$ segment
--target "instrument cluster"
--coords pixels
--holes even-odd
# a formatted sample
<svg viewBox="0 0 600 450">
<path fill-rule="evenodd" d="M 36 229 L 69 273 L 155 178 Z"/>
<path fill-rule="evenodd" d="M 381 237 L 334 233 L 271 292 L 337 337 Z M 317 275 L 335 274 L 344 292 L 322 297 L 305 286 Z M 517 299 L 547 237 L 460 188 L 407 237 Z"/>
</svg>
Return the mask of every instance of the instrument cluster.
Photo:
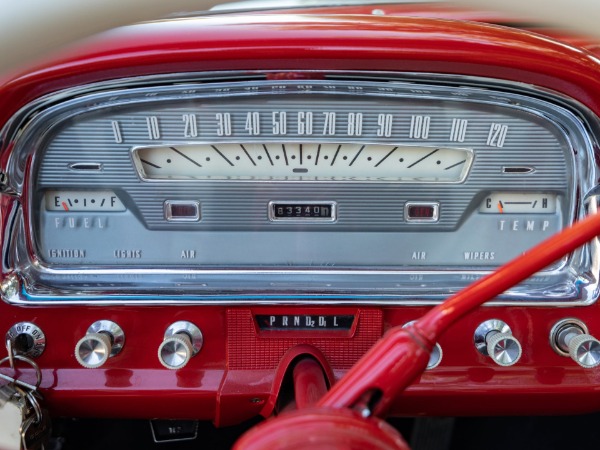
<svg viewBox="0 0 600 450">
<path fill-rule="evenodd" d="M 346 303 L 358 297 L 361 302 L 437 301 L 509 260 L 581 217 L 586 206 L 583 195 L 592 189 L 595 169 L 590 119 L 557 96 L 498 82 L 424 75 L 404 78 L 389 74 L 368 77 L 355 73 L 308 80 L 236 79 L 230 74 L 203 76 L 176 76 L 159 84 L 151 78 L 126 83 L 94 85 L 29 117 L 26 110 L 7 172 L 9 182 L 20 195 L 22 208 L 14 214 L 21 245 L 4 248 L 25 288 L 13 302 L 90 301 L 100 295 L 116 302 L 146 302 L 160 283 L 161 291 L 183 302 L 225 302 L 237 296 L 279 296 L 279 300 L 312 301 L 310 296 L 326 294 Z M 596 280 L 585 276 L 591 260 L 588 247 L 505 294 L 504 301 L 589 302 Z"/>
</svg>

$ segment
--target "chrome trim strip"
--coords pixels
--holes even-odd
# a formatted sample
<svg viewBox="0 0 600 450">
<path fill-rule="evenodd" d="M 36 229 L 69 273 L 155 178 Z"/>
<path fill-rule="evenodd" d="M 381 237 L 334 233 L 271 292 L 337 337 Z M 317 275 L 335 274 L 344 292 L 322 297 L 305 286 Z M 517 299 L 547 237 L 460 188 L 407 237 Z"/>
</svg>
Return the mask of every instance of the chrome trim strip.
<svg viewBox="0 0 600 450">
<path fill-rule="evenodd" d="M 349 306 L 364 305 L 382 307 L 429 307 L 437 305 L 443 302 L 421 301 L 387 301 L 380 299 L 374 299 L 370 296 L 349 298 L 342 296 L 338 298 L 324 297 L 316 295 L 310 298 L 286 299 L 280 296 L 267 297 L 266 295 L 258 295 L 250 298 L 229 297 L 191 300 L 185 300 L 169 298 L 152 300 L 148 299 L 134 300 L 118 297 L 106 301 L 106 296 L 70 299 L 66 300 L 62 297 L 47 299 L 34 296 L 23 299 L 11 299 L 7 304 L 18 306 L 84 306 L 88 307 L 117 306 L 313 306 Z M 481 306 L 486 307 L 505 307 L 509 306 L 522 307 L 585 307 L 594 303 L 569 301 L 555 302 L 540 302 L 491 300 Z M 390 296 L 390 300 L 397 297 Z"/>
</svg>

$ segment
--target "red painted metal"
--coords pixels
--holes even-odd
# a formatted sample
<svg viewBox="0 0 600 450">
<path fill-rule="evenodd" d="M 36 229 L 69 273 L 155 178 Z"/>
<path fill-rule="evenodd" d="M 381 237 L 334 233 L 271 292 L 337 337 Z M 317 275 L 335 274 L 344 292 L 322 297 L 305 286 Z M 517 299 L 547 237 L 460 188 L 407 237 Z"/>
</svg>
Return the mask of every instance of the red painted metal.
<svg viewBox="0 0 600 450">
<path fill-rule="evenodd" d="M 253 367 L 247 367 L 235 369 L 228 365 L 217 394 L 217 409 L 214 419 L 215 424 L 219 426 L 233 425 L 259 414 L 264 417 L 270 417 L 276 410 L 282 387 L 285 378 L 297 361 L 306 358 L 310 358 L 319 363 L 324 372 L 328 385 L 332 385 L 335 381 L 335 376 L 327 358 L 321 350 L 313 344 L 300 344 L 288 341 L 289 347 L 287 351 L 281 355 L 277 366 L 265 368 Z M 287 308 L 279 310 L 289 312 L 295 310 Z M 248 360 L 252 360 L 252 353 L 247 354 Z M 270 313 L 275 313 L 273 308 L 269 308 Z"/>
<path fill-rule="evenodd" d="M 337 408 L 352 407 L 364 400 L 366 394 L 369 398 L 378 399 L 381 395 L 381 400 L 377 400 L 377 412 L 386 411 L 397 396 L 407 387 L 425 370 L 433 343 L 420 339 L 420 336 L 413 334 L 411 328 L 394 327 L 343 377 L 320 401 L 317 405 L 326 408 L 330 407 Z"/>
<path fill-rule="evenodd" d="M 295 402 L 297 409 L 303 409 L 312 406 L 326 394 L 327 390 L 327 385 L 321 365 L 315 360 L 311 358 L 306 358 L 297 362 L 293 370 L 293 375 Z"/>
<path fill-rule="evenodd" d="M 487 77 L 531 84 L 567 95 L 600 115 L 600 69 L 596 58 L 589 52 L 535 33 L 483 24 L 415 18 L 329 15 L 223 16 L 138 25 L 109 32 L 76 46 L 34 67 L 6 76 L 0 82 L 0 127 L 26 103 L 66 88 L 127 77 L 184 72 L 225 70 L 293 72 L 313 70 L 318 79 L 327 70 L 349 70 L 440 73 Z M 239 308 L 209 307 L 18 307 L 0 303 L 0 336 L 17 321 L 33 321 L 46 332 L 48 348 L 38 361 L 43 372 L 42 391 L 54 415 L 112 417 L 168 417 L 208 419 L 223 425 L 272 412 L 286 364 L 304 352 L 330 365 L 328 377 L 340 379 L 366 349 L 347 352 L 348 345 L 358 345 L 354 337 L 328 343 L 327 336 L 289 336 L 288 345 L 274 338 L 270 343 L 253 328 L 238 328 L 228 311 Z M 442 415 L 574 413 L 597 410 L 600 403 L 600 370 L 583 370 L 569 359 L 556 354 L 547 343 L 552 324 L 568 316 L 584 320 L 593 334 L 600 335 L 600 305 L 565 308 L 537 307 L 483 307 L 464 317 L 438 339 L 444 350 L 444 359 L 438 368 L 416 377 L 414 384 L 389 404 L 391 414 L 438 414 Z M 127 335 L 123 352 L 97 371 L 80 368 L 73 357 L 73 348 L 88 326 L 98 319 L 110 319 L 120 324 Z M 473 349 L 473 333 L 479 322 L 496 317 L 508 323 L 525 348 L 518 366 L 500 368 Z M 191 320 L 203 330 L 205 347 L 184 369 L 175 372 L 162 368 L 155 354 L 167 326 L 177 320 Z M 368 346 L 386 330 L 423 316 L 429 307 L 390 307 L 370 308 L 380 315 L 379 327 Z M 241 313 L 302 314 L 303 306 L 269 307 L 240 308 Z M 326 305 L 313 307 L 317 314 L 338 314 L 350 308 Z M 3 225 L 14 200 L 3 195 L 0 207 Z M 252 353 L 238 344 L 238 339 L 252 339 L 261 351 Z M 11 144 L 3 141 L 1 160 L 8 158 Z M 456 10 L 452 18 L 465 18 Z"/>
<path fill-rule="evenodd" d="M 598 112 L 597 62 L 589 53 L 543 36 L 514 29 L 465 22 L 412 18 L 365 16 L 298 16 L 257 15 L 253 16 L 218 16 L 133 26 L 109 32 L 67 51 L 36 67 L 5 77 L 1 94 L 6 109 L 0 112 L 0 123 L 4 123 L 16 110 L 34 98 L 71 86 L 111 79 L 163 73 L 223 70 L 361 70 L 431 72 L 482 76 L 530 83 L 559 91 L 571 96 Z"/>
<path fill-rule="evenodd" d="M 239 422 L 259 414 L 266 416 L 271 414 L 285 370 L 279 368 L 228 370 L 226 355 L 226 310 L 218 307 L 111 307 L 75 307 L 21 308 L 0 304 L 0 334 L 18 321 L 33 321 L 43 329 L 48 339 L 48 348 L 38 360 L 43 373 L 42 391 L 54 415 L 109 417 L 176 417 L 215 420 L 222 426 Z M 436 414 L 441 415 L 577 413 L 595 411 L 600 403 L 600 393 L 592 387 L 600 385 L 600 370 L 583 370 L 571 360 L 555 353 L 548 343 L 550 328 L 560 319 L 573 316 L 584 320 L 593 334 L 600 335 L 600 307 L 596 304 L 588 307 L 559 308 L 539 307 L 483 307 L 462 319 L 438 340 L 444 349 L 444 359 L 436 369 L 426 372 L 391 405 L 391 415 Z M 126 345 L 120 355 L 110 359 L 103 368 L 92 370 L 81 368 L 75 360 L 72 350 L 91 322 L 105 318 L 113 320 L 122 326 L 126 334 Z M 498 366 L 477 352 L 473 345 L 473 333 L 479 322 L 497 317 L 508 323 L 524 347 L 524 354 L 518 365 L 506 368 Z M 204 349 L 183 369 L 178 371 L 165 370 L 158 361 L 156 352 L 167 326 L 175 320 L 191 320 L 201 328 L 205 337 Z M 425 307 L 382 307 L 385 329 L 419 318 L 430 309 Z M 298 357 L 307 354 L 325 364 L 329 361 L 315 345 L 292 346 L 282 358 L 281 366 L 286 367 Z M 304 306 L 268 308 L 269 313 L 303 314 Z M 328 377 L 339 379 L 348 368 L 333 366 Z M 335 314 L 339 307 L 320 307 L 323 314 Z M 343 353 L 347 344 L 341 342 L 338 351 Z M 262 308 L 252 309 L 260 313 Z"/>
<path fill-rule="evenodd" d="M 341 409 L 326 408 L 295 411 L 266 422 L 252 429 L 236 442 L 233 450 L 287 450 L 308 448 L 318 450 L 331 450 L 335 449 L 354 450 L 409 450 L 408 445 L 396 430 L 382 420 L 375 418 L 365 419 L 353 411 Z"/>
<path fill-rule="evenodd" d="M 227 311 L 227 361 L 229 370 L 273 369 L 279 366 L 283 356 L 289 349 L 302 344 L 311 345 L 319 349 L 325 356 L 333 367 L 340 369 L 348 369 L 382 336 L 383 324 L 383 316 L 381 310 L 373 308 L 336 308 L 336 314 L 347 314 L 356 316 L 354 324 L 350 331 L 270 331 L 261 332 L 257 329 L 254 317 L 256 310 L 247 308 L 236 308 Z M 301 314 L 313 314 L 317 316 L 323 313 L 323 308 L 316 308 L 304 307 Z M 260 308 L 261 314 L 269 314 L 269 308 Z M 344 351 L 339 351 L 342 346 Z"/>
</svg>

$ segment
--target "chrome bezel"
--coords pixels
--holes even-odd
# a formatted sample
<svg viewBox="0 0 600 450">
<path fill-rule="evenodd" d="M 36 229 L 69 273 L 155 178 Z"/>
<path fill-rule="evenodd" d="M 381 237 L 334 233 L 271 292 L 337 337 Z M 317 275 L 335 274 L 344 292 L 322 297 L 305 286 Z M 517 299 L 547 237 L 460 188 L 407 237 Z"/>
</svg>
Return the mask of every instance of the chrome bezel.
<svg viewBox="0 0 600 450">
<path fill-rule="evenodd" d="M 498 319 L 490 319 L 480 324 L 479 324 L 475 331 L 473 341 L 478 352 L 485 356 L 489 356 L 487 348 L 487 337 L 490 332 L 493 332 L 505 334 L 512 334 L 511 328 L 503 321 Z"/>
<path fill-rule="evenodd" d="M 38 358 L 44 351 L 46 347 L 46 339 L 45 334 L 39 326 L 31 322 L 17 322 L 7 332 L 5 336 L 5 341 L 10 341 L 12 344 L 12 351 L 16 354 L 32 358 Z M 22 334 L 29 336 L 32 340 L 32 346 L 24 352 L 21 351 L 15 347 L 16 337 Z"/>
<path fill-rule="evenodd" d="M 192 356 L 198 355 L 203 346 L 203 335 L 200 329 L 194 324 L 188 321 L 179 321 L 170 325 L 167 329 L 164 334 L 164 339 L 168 338 L 177 334 L 182 333 L 186 334 L 189 338 L 192 346 Z"/>
<path fill-rule="evenodd" d="M 408 278 L 426 276 L 449 278 L 467 274 L 472 280 L 488 274 L 487 270 L 449 270 L 432 266 L 425 271 L 413 270 L 404 271 L 359 269 L 351 270 L 288 270 L 284 268 L 249 270 L 242 268 L 203 270 L 140 268 L 58 268 L 45 264 L 36 256 L 31 219 L 31 200 L 25 193 L 34 191 L 25 174 L 35 165 L 35 155 L 22 150 L 5 159 L 5 169 L 9 177 L 6 191 L 15 192 L 24 204 L 24 214 L 15 214 L 18 239 L 5 246 L 4 261 L 12 261 L 3 268 L 3 275 L 18 275 L 21 290 L 15 295 L 2 297 L 9 303 L 26 305 L 67 304 L 103 305 L 117 304 L 313 304 L 317 300 L 323 304 L 385 304 L 424 305 L 437 304 L 453 291 L 455 284 L 448 282 L 447 293 L 416 295 L 397 290 L 401 283 L 392 277 L 400 275 Z M 336 80 L 356 80 L 360 83 L 384 81 L 388 84 L 421 83 L 440 90 L 459 93 L 452 101 L 469 101 L 488 102 L 527 111 L 555 124 L 555 116 L 568 117 L 572 125 L 580 131 L 588 160 L 599 133 L 598 119 L 582 105 L 557 93 L 527 85 L 499 80 L 452 75 L 351 72 L 328 72 Z M 166 75 L 127 79 L 74 88 L 48 96 L 25 107 L 8 122 L 0 135 L 6 145 L 18 147 L 18 141 L 56 105 L 59 109 L 64 101 L 84 98 L 91 99 L 120 94 L 126 96 L 132 90 L 162 83 L 172 88 L 185 89 L 185 83 L 192 83 L 264 76 L 265 72 Z M 491 304 L 498 305 L 586 305 L 594 302 L 598 295 L 598 242 L 593 242 L 561 262 L 561 267 L 576 261 L 582 264 L 589 259 L 587 278 L 577 277 L 569 281 L 570 290 L 560 284 L 540 299 L 538 293 L 515 289 Z M 246 285 L 244 290 L 239 287 L 227 288 L 223 284 L 201 281 L 195 284 L 189 294 L 181 295 L 181 277 L 212 277 L 221 280 L 228 278 Z M 578 180 L 583 200 L 593 189 L 597 169 L 592 162 L 586 160 L 588 170 Z M 567 223 L 585 214 L 584 201 L 575 202 L 575 180 L 573 180 L 571 204 L 579 208 L 568 211 Z M 129 277 L 141 280 L 134 291 L 125 290 L 115 293 L 115 287 L 129 282 L 114 282 Z M 553 109 L 551 114 L 543 108 L 530 110 L 517 102 L 518 98 Z M 106 289 L 88 289 L 89 281 L 99 279 Z M 336 289 L 336 282 L 349 276 L 354 283 Z M 550 277 L 559 274 L 559 266 L 541 274 Z M 68 282 L 69 278 L 85 280 L 78 283 Z M 173 286 L 176 291 L 164 290 L 165 285 Z M 158 95 L 147 101 L 165 100 Z M 18 218 L 25 215 L 24 222 L 19 226 Z M 153 280 L 162 277 L 160 286 Z M 49 125 L 40 134 L 49 133 Z M 27 164 L 18 164 L 32 156 Z M 469 98 L 465 90 L 470 91 L 473 97 Z M 354 287 L 363 280 L 364 286 Z M 565 136 L 572 146 L 571 137 Z M 322 279 L 324 274 L 331 279 Z M 440 98 L 433 95 L 426 98 Z"/>
<path fill-rule="evenodd" d="M 116 323 L 109 320 L 100 320 L 91 324 L 85 334 L 106 333 L 110 335 L 112 344 L 111 349 L 110 357 L 118 355 L 121 351 L 125 343 L 125 334 L 121 327 Z"/>
<path fill-rule="evenodd" d="M 570 357 L 569 352 L 562 349 L 558 344 L 557 339 L 561 331 L 565 328 L 572 326 L 576 327 L 581 329 L 582 334 L 589 334 L 588 328 L 586 324 L 580 320 L 575 318 L 566 318 L 561 320 L 554 324 L 549 334 L 549 342 L 552 348 L 555 352 L 561 356 Z"/>
</svg>

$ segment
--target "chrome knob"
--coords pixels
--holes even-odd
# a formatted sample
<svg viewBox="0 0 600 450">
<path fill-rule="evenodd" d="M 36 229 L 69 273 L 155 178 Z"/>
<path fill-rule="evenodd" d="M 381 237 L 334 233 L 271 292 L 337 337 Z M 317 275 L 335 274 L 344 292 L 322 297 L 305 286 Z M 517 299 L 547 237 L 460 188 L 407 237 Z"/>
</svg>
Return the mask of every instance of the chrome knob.
<svg viewBox="0 0 600 450">
<path fill-rule="evenodd" d="M 518 340 L 511 334 L 497 332 L 495 333 L 490 333 L 486 339 L 488 356 L 500 366 L 510 366 L 515 364 L 520 358 L 522 354 L 522 349 Z"/>
<path fill-rule="evenodd" d="M 502 321 L 497 319 L 491 319 L 480 324 L 477 328 L 474 335 L 474 342 L 477 350 L 482 354 L 489 357 L 497 364 L 501 366 L 510 366 L 518 362 L 522 354 L 522 348 L 519 341 L 512 334 L 510 327 Z"/>
<path fill-rule="evenodd" d="M 569 356 L 578 364 L 585 369 L 590 369 L 600 365 L 600 342 L 594 337 L 590 335 L 586 324 L 577 319 L 571 318 L 558 321 L 552 328 L 550 332 L 550 344 L 556 353 L 562 356 Z"/>
<path fill-rule="evenodd" d="M 110 337 L 103 333 L 90 333 L 79 340 L 75 348 L 75 356 L 78 362 L 85 368 L 99 368 L 109 359 L 112 348 L 112 343 Z"/>
<path fill-rule="evenodd" d="M 577 319 L 570 318 L 559 321 L 553 328 L 550 335 L 551 344 L 555 351 L 563 356 L 569 356 L 583 368 L 592 368 L 600 365 L 600 342 L 588 333 L 588 329 L 586 325 Z"/>
<path fill-rule="evenodd" d="M 115 323 L 110 321 L 102 320 L 93 323 L 88 329 L 85 336 L 78 341 L 75 347 L 75 358 L 83 367 L 92 369 L 100 367 L 105 364 L 109 358 L 118 354 L 121 350 L 124 344 L 124 334 L 121 328 Z"/>
<path fill-rule="evenodd" d="M 600 342 L 592 336 L 587 334 L 581 334 L 572 338 L 568 343 L 569 353 L 570 357 L 582 367 L 585 368 L 592 368 L 600 365 Z"/>
<path fill-rule="evenodd" d="M 162 365 L 169 369 L 181 369 L 187 364 L 194 354 L 190 336 L 180 333 L 169 337 L 165 338 L 159 347 L 158 353 L 159 359 Z"/>
<path fill-rule="evenodd" d="M 183 321 L 173 323 L 168 327 L 165 333 L 164 338 L 158 349 L 158 357 L 161 364 L 168 369 L 176 370 L 185 367 L 192 357 L 196 355 L 202 347 L 203 343 L 203 337 L 199 328 L 191 322 Z"/>
</svg>

